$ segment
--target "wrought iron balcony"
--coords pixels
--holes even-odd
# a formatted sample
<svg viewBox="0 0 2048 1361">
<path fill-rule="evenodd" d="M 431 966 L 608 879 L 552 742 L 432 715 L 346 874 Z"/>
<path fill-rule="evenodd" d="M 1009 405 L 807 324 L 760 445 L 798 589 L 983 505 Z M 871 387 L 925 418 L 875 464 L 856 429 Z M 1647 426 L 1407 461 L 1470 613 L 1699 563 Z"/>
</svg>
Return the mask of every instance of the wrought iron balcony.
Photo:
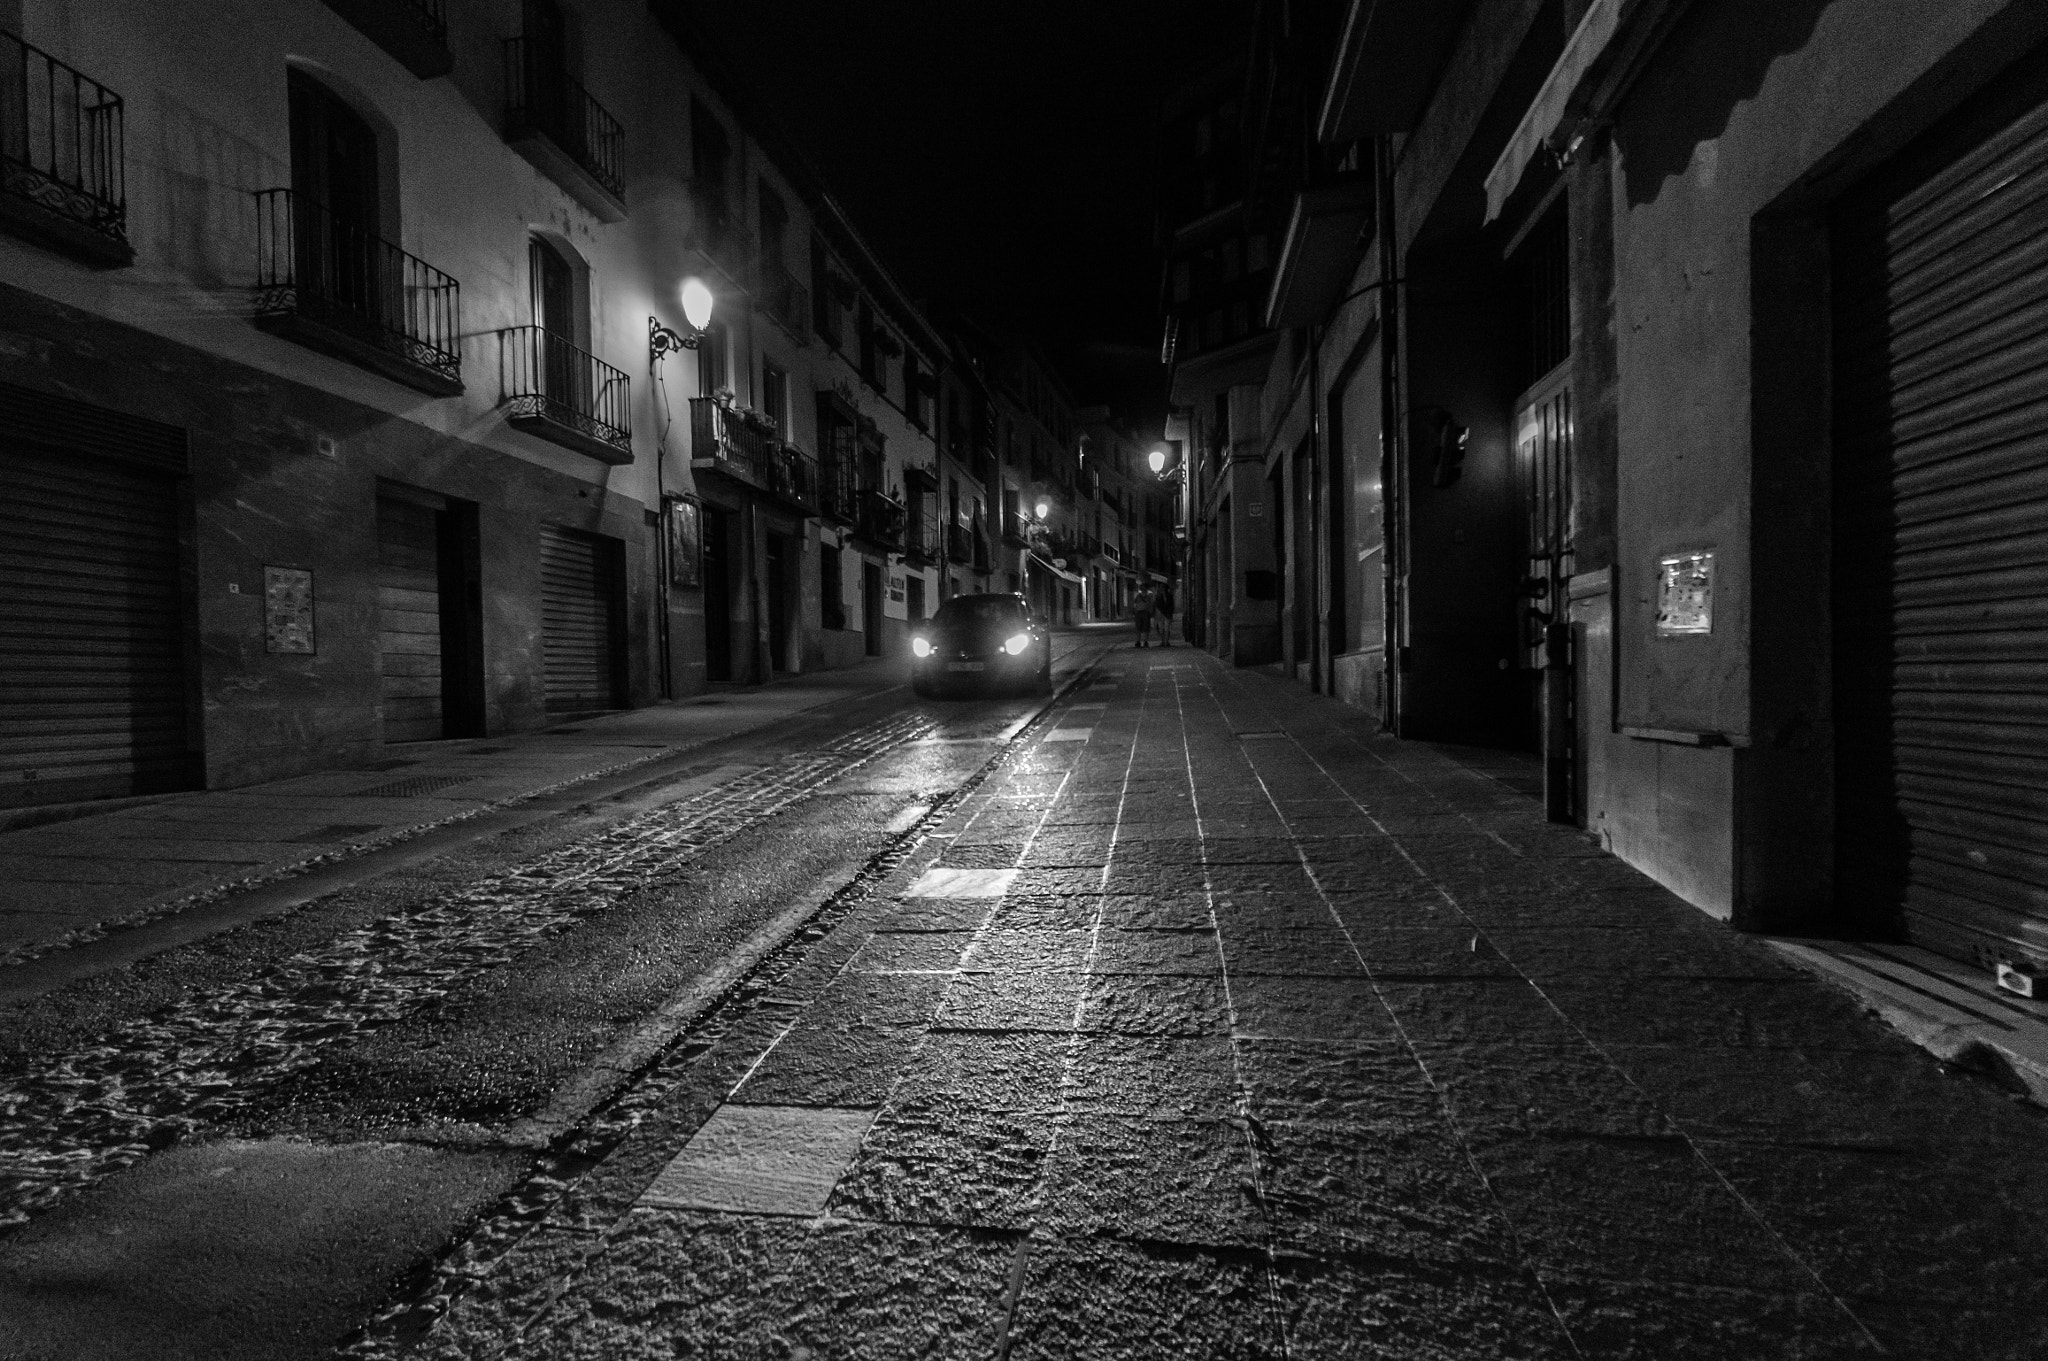
<svg viewBox="0 0 2048 1361">
<path fill-rule="evenodd" d="M 929 517 L 921 515 L 907 518 L 903 551 L 906 562 L 922 564 L 936 563 L 942 560 L 943 546 L 942 527 Z"/>
<path fill-rule="evenodd" d="M 0 222 L 17 234 L 101 268 L 132 264 L 134 252 L 125 235 L 125 132 L 123 99 L 107 88 L 10 33 L 0 32 Z"/>
<path fill-rule="evenodd" d="M 533 325 L 500 331 L 501 381 L 509 425 L 612 465 L 628 463 L 633 459 L 630 425 L 630 381 L 627 375 L 541 327 Z"/>
<path fill-rule="evenodd" d="M 258 264 L 256 319 L 260 327 L 380 373 L 414 389 L 438 396 L 461 392 L 459 284 L 452 277 L 290 189 L 274 189 L 256 193 Z"/>
<path fill-rule="evenodd" d="M 815 514 L 819 506 L 819 477 L 817 462 L 794 444 L 778 443 L 772 447 L 767 467 L 769 490 L 780 500 L 793 507 Z"/>
<path fill-rule="evenodd" d="M 1005 512 L 1002 517 L 1003 538 L 1016 545 L 1026 545 L 1030 542 L 1032 522 L 1022 514 L 1014 512 Z"/>
<path fill-rule="evenodd" d="M 693 468 L 715 471 L 764 490 L 769 483 L 768 467 L 777 441 L 771 428 L 710 397 L 690 398 Z"/>
<path fill-rule="evenodd" d="M 622 125 L 567 72 L 563 53 L 524 37 L 505 40 L 507 104 L 505 137 L 515 150 L 552 178 L 601 220 L 617 223 L 626 216 L 623 170 L 624 131 Z"/>
<path fill-rule="evenodd" d="M 859 501 L 856 471 L 851 462 L 827 460 L 821 465 L 820 510 L 825 517 L 849 526 L 857 522 Z"/>
<path fill-rule="evenodd" d="M 901 551 L 905 548 L 905 506 L 876 490 L 864 489 L 857 494 L 854 534 L 886 549 Z"/>
<path fill-rule="evenodd" d="M 759 294 L 762 308 L 797 340 L 808 341 L 811 316 L 810 290 L 779 262 L 765 260 L 760 267 Z"/>
<path fill-rule="evenodd" d="M 453 68 L 453 57 L 447 43 L 447 27 L 444 0 L 325 0 L 326 4 L 422 80 L 446 74 Z"/>
<path fill-rule="evenodd" d="M 945 557 L 950 563 L 965 564 L 971 561 L 971 536 L 967 527 L 954 523 L 944 525 L 944 545 Z"/>
</svg>

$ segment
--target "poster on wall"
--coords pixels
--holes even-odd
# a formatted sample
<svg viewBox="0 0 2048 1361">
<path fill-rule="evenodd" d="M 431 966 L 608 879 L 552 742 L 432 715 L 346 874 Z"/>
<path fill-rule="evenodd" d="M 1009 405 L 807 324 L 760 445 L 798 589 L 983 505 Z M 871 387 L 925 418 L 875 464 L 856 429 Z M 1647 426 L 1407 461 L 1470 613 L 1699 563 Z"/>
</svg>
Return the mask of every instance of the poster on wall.
<svg viewBox="0 0 2048 1361">
<path fill-rule="evenodd" d="M 667 551 L 671 586 L 697 588 L 701 581 L 701 507 L 695 499 L 677 498 L 669 502 Z"/>
<path fill-rule="evenodd" d="M 1656 625 L 1658 636 L 1694 636 L 1711 634 L 1712 624 L 1714 554 L 1705 550 L 1663 555 L 1659 561 L 1659 585 Z"/>
<path fill-rule="evenodd" d="M 267 653 L 312 655 L 315 650 L 313 603 L 313 576 L 309 570 L 267 566 L 264 570 L 265 630 Z"/>
</svg>

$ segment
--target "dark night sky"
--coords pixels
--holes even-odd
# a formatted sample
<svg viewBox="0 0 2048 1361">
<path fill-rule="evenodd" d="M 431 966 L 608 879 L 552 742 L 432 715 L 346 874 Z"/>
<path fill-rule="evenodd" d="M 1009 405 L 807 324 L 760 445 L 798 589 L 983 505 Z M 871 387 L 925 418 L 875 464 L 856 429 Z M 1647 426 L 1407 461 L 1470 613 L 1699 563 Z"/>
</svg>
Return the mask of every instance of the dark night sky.
<svg viewBox="0 0 2048 1361">
<path fill-rule="evenodd" d="M 681 7 L 822 173 L 832 191 L 912 293 L 1038 338 L 1082 401 L 1106 400 L 1136 416 L 1155 420 L 1163 406 L 1152 211 L 1155 121 L 1162 97 L 1216 54 L 1244 41 L 1252 0 L 722 0 L 681 0 Z"/>
</svg>

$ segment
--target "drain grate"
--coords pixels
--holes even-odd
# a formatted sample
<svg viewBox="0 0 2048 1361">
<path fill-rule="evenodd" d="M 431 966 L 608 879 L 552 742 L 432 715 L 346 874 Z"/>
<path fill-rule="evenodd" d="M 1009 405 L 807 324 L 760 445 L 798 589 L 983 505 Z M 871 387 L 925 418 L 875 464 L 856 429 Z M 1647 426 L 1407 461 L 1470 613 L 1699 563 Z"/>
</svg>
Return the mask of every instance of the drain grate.
<svg viewBox="0 0 2048 1361">
<path fill-rule="evenodd" d="M 458 785 L 472 782 L 476 776 L 416 776 L 356 791 L 350 797 L 396 798 L 421 797 Z"/>
<path fill-rule="evenodd" d="M 383 772 L 412 766 L 420 763 L 414 759 L 399 758 L 380 762 L 361 767 L 364 771 L 375 772 Z"/>
<path fill-rule="evenodd" d="M 383 824 L 330 824 L 284 840 L 300 843 L 332 843 L 348 841 L 368 833 L 379 830 Z"/>
</svg>

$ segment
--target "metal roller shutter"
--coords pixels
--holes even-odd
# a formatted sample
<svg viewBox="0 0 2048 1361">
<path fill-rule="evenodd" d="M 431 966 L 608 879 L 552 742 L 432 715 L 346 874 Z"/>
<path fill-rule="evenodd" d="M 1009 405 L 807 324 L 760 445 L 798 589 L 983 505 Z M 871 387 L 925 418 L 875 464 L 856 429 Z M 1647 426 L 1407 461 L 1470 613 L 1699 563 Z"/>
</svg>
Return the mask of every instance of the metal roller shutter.
<svg viewBox="0 0 2048 1361">
<path fill-rule="evenodd" d="M 0 426 L 0 806 L 81 800 L 191 787 L 197 781 L 188 734 L 184 609 L 175 478 L 143 464 L 25 445 Z"/>
<path fill-rule="evenodd" d="M 611 541 L 551 526 L 541 527 L 542 602 L 546 708 L 553 713 L 618 707 L 618 575 Z"/>
<path fill-rule="evenodd" d="M 1915 942 L 1982 965 L 2048 961 L 2048 104 L 2010 99 L 1969 114 L 1971 126 L 1915 153 L 1893 173 L 1843 205 L 1833 226 L 1836 267 L 1835 653 L 1839 902 L 1865 925 L 1880 919 Z"/>
</svg>

